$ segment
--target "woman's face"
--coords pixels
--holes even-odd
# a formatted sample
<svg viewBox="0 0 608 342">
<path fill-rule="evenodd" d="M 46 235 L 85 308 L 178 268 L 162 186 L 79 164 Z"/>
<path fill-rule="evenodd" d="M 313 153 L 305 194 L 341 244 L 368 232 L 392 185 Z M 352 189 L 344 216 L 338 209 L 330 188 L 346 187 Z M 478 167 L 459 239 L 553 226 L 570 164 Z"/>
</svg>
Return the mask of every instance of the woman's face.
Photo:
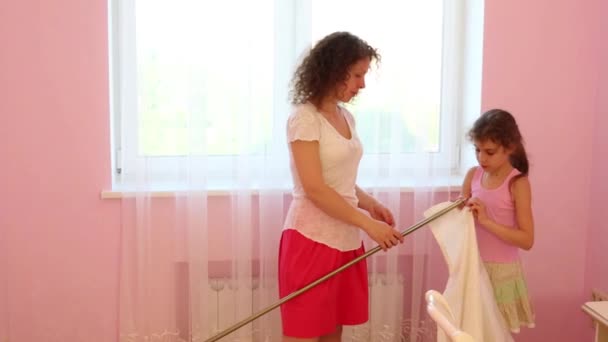
<svg viewBox="0 0 608 342">
<path fill-rule="evenodd" d="M 358 94 L 359 90 L 365 88 L 365 76 L 368 71 L 370 67 L 371 59 L 366 57 L 356 62 L 349 67 L 348 72 L 347 78 L 344 82 L 337 85 L 336 94 L 337 99 L 342 102 L 348 102 Z"/>
</svg>

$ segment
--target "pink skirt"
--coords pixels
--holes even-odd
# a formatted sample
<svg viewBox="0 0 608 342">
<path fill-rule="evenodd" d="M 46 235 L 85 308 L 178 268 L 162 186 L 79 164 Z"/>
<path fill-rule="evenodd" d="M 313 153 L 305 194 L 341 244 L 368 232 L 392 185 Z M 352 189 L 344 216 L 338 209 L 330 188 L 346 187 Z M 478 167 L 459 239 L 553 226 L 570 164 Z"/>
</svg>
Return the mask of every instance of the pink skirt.
<svg viewBox="0 0 608 342">
<path fill-rule="evenodd" d="M 336 331 L 337 327 L 344 325 L 358 325 L 368 321 L 368 282 L 366 261 L 363 260 L 282 305 L 281 310 L 283 333 L 287 337 L 306 338 L 312 338 L 330 334 Z M 279 253 L 279 293 L 282 298 L 329 273 L 366 252 L 363 245 L 358 249 L 350 251 L 341 251 L 309 239 L 294 229 L 283 230 Z"/>
</svg>

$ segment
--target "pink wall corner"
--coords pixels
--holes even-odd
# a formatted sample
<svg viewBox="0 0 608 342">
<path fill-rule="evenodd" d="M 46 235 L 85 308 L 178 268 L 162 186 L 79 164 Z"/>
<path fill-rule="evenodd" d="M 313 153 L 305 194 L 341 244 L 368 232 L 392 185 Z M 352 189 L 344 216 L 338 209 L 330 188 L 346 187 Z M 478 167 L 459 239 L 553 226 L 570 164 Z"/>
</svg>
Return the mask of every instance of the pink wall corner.
<svg viewBox="0 0 608 342">
<path fill-rule="evenodd" d="M 0 171 L 0 184 L 4 194 L 0 200 L 0 221 L 2 258 L 0 280 L 7 288 L 6 308 L 10 314 L 7 320 L 10 341 L 92 341 L 107 342 L 116 340 L 120 213 L 118 203 L 100 200 L 100 190 L 109 186 L 109 152 L 107 30 L 105 1 L 81 1 L 77 0 L 43 1 L 0 1 L 0 86 L 1 102 L 0 146 L 3 162 Z"/>
<path fill-rule="evenodd" d="M 591 162 L 592 134 L 596 109 L 594 100 L 598 82 L 596 46 L 604 39 L 596 29 L 599 19 L 599 0 L 590 1 L 582 5 L 578 0 L 548 1 L 486 1 L 483 79 L 483 109 L 501 107 L 510 111 L 516 116 L 526 141 L 531 164 L 531 178 L 536 227 L 536 240 L 534 248 L 522 256 L 537 312 L 537 328 L 522 333 L 517 341 L 578 341 L 590 336 L 590 327 L 580 308 L 584 300 L 584 270 L 589 219 Z"/>
<path fill-rule="evenodd" d="M 586 289 L 587 295 L 594 287 L 608 294 L 608 254 L 606 250 L 608 243 L 608 212 L 605 207 L 605 198 L 608 193 L 608 158 L 608 138 L 606 134 L 608 128 L 608 45 L 604 43 L 597 44 L 599 50 L 598 54 L 600 63 L 598 75 L 600 79 L 596 96 L 597 110 L 594 125 L 593 155 L 592 170 L 591 203 L 589 213 L 591 220 L 588 239 L 588 256 L 586 274 Z M 600 37 L 608 37 L 608 22 L 601 20 Z M 608 13 L 608 2 L 602 1 L 602 9 L 597 12 L 604 14 Z"/>
</svg>

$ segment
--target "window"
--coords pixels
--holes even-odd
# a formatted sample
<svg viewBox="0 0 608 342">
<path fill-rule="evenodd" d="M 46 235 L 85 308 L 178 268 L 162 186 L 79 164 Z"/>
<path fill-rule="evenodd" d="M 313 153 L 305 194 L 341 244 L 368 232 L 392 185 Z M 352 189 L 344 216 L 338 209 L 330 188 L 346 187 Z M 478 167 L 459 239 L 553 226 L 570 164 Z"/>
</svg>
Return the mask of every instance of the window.
<svg viewBox="0 0 608 342">
<path fill-rule="evenodd" d="M 174 165 L 186 162 L 204 165 L 199 169 L 209 175 L 208 184 L 221 188 L 227 174 L 238 172 L 234 156 L 246 155 L 248 163 L 267 164 L 269 159 L 277 161 L 285 159 L 284 125 L 288 112 L 288 83 L 300 54 L 315 41 L 332 31 L 345 30 L 358 35 L 380 50 L 382 61 L 379 69 L 367 74 L 365 94 L 348 105 L 356 115 L 358 132 L 365 145 L 365 154 L 361 169 L 366 169 L 366 160 L 398 155 L 404 165 L 412 165 L 407 161 L 421 151 L 435 156 L 442 168 L 456 170 L 461 169 L 460 148 L 466 119 L 462 113 L 478 113 L 481 64 L 481 0 L 368 1 L 328 0 L 241 0 L 219 1 L 187 0 L 162 1 L 110 0 L 111 90 L 115 184 L 133 182 L 137 165 L 146 164 L 147 179 L 170 184 L 176 178 Z M 288 176 L 288 172 L 279 172 L 279 178 Z"/>
</svg>

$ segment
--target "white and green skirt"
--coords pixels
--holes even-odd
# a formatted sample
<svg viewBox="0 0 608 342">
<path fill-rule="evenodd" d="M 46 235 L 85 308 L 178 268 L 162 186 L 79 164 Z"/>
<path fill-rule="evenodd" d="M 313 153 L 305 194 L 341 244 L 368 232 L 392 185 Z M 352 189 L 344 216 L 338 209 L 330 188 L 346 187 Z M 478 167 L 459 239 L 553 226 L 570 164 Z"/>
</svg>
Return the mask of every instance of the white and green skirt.
<svg viewBox="0 0 608 342">
<path fill-rule="evenodd" d="M 518 333 L 521 327 L 533 328 L 535 324 L 535 317 L 532 305 L 530 300 L 526 283 L 520 262 L 508 263 L 483 262 L 493 287 L 496 300 L 498 307 L 506 321 L 508 326 L 513 333 Z"/>
</svg>

